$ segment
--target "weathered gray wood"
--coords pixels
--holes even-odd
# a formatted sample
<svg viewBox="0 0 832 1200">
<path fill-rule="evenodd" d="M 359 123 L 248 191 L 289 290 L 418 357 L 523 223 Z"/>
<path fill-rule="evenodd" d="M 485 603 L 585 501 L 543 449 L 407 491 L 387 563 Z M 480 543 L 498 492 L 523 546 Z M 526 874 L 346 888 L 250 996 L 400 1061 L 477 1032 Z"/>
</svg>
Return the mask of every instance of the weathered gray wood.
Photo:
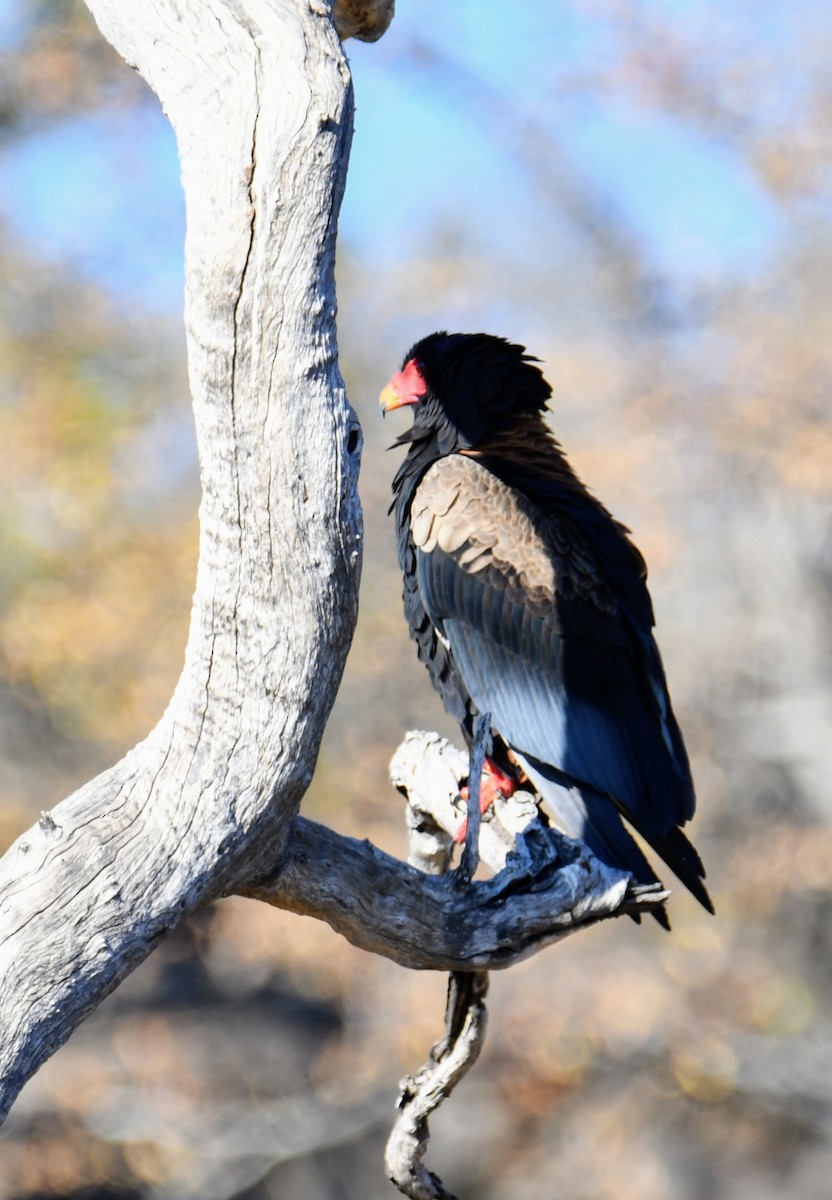
<svg viewBox="0 0 832 1200">
<path fill-rule="evenodd" d="M 356 489 L 361 437 L 338 371 L 335 334 L 334 241 L 353 121 L 350 75 L 326 5 L 284 0 L 88 0 L 103 33 L 157 91 L 178 137 L 187 210 L 186 311 L 189 365 L 203 490 L 199 566 L 184 670 L 167 712 L 148 738 L 111 769 L 66 800 L 11 848 L 0 864 L 0 1112 L 4 1115 L 24 1080 L 174 923 L 263 864 L 275 864 L 309 778 L 352 635 L 359 575 L 361 518 Z"/>
<path fill-rule="evenodd" d="M 300 816 L 295 818 L 279 867 L 255 883 L 241 886 L 240 892 L 283 908 L 324 920 L 353 944 L 413 969 L 476 971 L 509 967 L 582 928 L 612 916 L 649 910 L 668 897 L 664 889 L 634 886 L 629 875 L 602 864 L 583 846 L 546 827 L 536 814 L 519 833 L 504 868 L 492 878 L 461 887 L 455 873 L 427 875 L 382 852 L 368 842 L 347 838 Z M 459 782 L 468 772 L 467 757 L 434 733 L 410 733 L 395 755 L 390 769 L 397 787 L 422 811 L 438 812 L 447 829 L 456 828 Z M 528 819 L 528 797 L 522 795 L 517 810 Z M 492 843 L 497 863 L 501 851 Z"/>
<path fill-rule="evenodd" d="M 390 1179 L 401 1193 L 415 1200 L 455 1200 L 437 1175 L 426 1168 L 423 1160 L 429 1144 L 429 1119 L 476 1062 L 483 1047 L 488 1024 L 485 998 L 488 988 L 488 973 L 467 974 L 451 973 L 446 1010 L 446 1036 L 433 1048 L 427 1061 L 415 1074 L 402 1080 L 398 1112 L 385 1149 L 385 1166 Z"/>
<path fill-rule="evenodd" d="M 345 837 L 301 816 L 295 818 L 278 872 L 258 882 L 240 885 L 239 892 L 297 913 L 321 919 L 357 947 L 388 958 L 410 969 L 451 970 L 505 969 L 578 930 L 608 917 L 639 911 L 648 911 L 668 895 L 664 889 L 632 888 L 628 876 L 612 871 L 580 849 L 573 860 L 560 868 L 547 859 L 538 872 L 507 872 L 491 880 L 477 881 L 463 891 L 452 876 L 426 876 L 366 842 Z"/>
<path fill-rule="evenodd" d="M 425 917 L 433 925 L 433 946 L 450 942 L 461 960 L 465 952 L 457 939 L 460 932 L 488 939 L 492 951 L 489 966 L 506 966 L 522 956 L 598 918 L 624 911 L 629 901 L 656 903 L 667 894 L 659 889 L 633 891 L 627 875 L 601 865 L 582 847 L 547 826 L 531 794 L 519 791 L 506 800 L 498 799 L 488 810 L 479 835 L 483 862 L 498 874 L 489 885 L 471 883 L 477 860 L 471 855 L 472 813 L 479 817 L 478 786 L 490 721 L 480 719 L 470 759 L 434 733 L 409 732 L 390 764 L 391 781 L 407 801 L 410 864 L 421 866 L 447 890 L 440 904 Z M 489 980 L 482 960 L 468 958 L 465 971 L 453 970 L 449 982 L 445 1038 L 433 1048 L 425 1065 L 402 1081 L 398 1111 L 385 1151 L 386 1172 L 399 1191 L 413 1200 L 455 1200 L 438 1176 L 424 1165 L 429 1139 L 429 1119 L 475 1063 L 481 1051 L 487 1026 L 485 999 Z M 459 867 L 450 876 L 452 839 L 466 810 L 459 797 L 460 782 L 468 775 L 468 829 Z M 474 909 L 479 917 L 474 928 L 465 924 Z M 543 916 L 544 926 L 534 936 L 535 920 Z M 535 911 L 538 896 L 545 899 L 542 912 Z M 575 890 L 563 890 L 564 882 L 571 877 Z M 514 899 L 522 897 L 520 908 L 514 909 Z M 505 949 L 498 944 L 504 935 L 507 939 Z"/>
<path fill-rule="evenodd" d="M 444 1038 L 432 1048 L 426 1063 L 415 1073 L 401 1080 L 397 1113 L 384 1151 L 386 1174 L 401 1193 L 415 1200 L 455 1200 L 437 1175 L 423 1164 L 430 1138 L 429 1119 L 479 1058 L 488 1026 L 485 999 L 488 988 L 488 972 L 453 972 L 449 976 Z M 467 767 L 459 761 L 444 797 L 434 785 L 427 796 L 417 785 L 430 746 L 444 767 L 455 749 L 434 736 L 409 733 L 390 765 L 391 780 L 407 799 L 410 862 L 414 865 L 425 859 L 430 874 L 441 875 L 450 870 L 452 844 L 458 835 L 452 805 Z M 467 766 L 468 785 L 467 824 L 464 847 L 454 880 L 455 887 L 469 889 L 478 864 L 481 823 L 480 790 L 487 743 L 490 739 L 490 715 L 485 714 L 477 719 L 474 743 Z M 448 827 L 443 839 L 438 831 L 444 823 Z"/>
</svg>

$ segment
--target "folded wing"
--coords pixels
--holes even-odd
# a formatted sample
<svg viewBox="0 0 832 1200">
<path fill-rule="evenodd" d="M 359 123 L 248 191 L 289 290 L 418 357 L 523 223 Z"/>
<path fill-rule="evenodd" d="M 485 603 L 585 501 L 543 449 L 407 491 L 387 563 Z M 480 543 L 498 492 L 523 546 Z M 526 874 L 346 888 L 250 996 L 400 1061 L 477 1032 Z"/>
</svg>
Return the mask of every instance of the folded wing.
<svg viewBox="0 0 832 1200">
<path fill-rule="evenodd" d="M 687 760 L 671 708 L 658 651 L 650 633 L 634 627 L 617 599 L 613 581 L 605 577 L 579 524 L 569 515 L 543 511 L 470 456 L 458 454 L 439 459 L 428 469 L 415 492 L 409 513 L 419 598 L 476 709 L 491 712 L 493 727 L 515 752 L 565 832 L 585 840 L 601 857 L 627 869 L 645 883 L 656 878 L 621 817 L 648 841 L 697 897 L 709 907 L 698 856 L 678 828 L 693 813 L 694 797 Z"/>
</svg>

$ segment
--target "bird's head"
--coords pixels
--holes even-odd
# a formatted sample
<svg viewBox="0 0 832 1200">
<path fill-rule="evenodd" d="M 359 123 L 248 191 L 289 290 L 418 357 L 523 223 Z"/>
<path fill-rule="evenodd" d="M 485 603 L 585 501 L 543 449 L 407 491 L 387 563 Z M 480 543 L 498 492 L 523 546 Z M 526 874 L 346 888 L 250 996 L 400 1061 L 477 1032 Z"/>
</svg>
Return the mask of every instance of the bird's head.
<svg viewBox="0 0 832 1200">
<path fill-rule="evenodd" d="M 436 434 L 443 453 L 472 448 L 511 425 L 519 416 L 539 414 L 545 407 L 552 391 L 533 358 L 526 354 L 524 347 L 492 335 L 436 332 L 421 340 L 406 355 L 402 367 L 381 393 L 380 402 L 383 413 L 406 406 L 414 406 L 413 427 L 399 441 L 408 443 Z"/>
</svg>

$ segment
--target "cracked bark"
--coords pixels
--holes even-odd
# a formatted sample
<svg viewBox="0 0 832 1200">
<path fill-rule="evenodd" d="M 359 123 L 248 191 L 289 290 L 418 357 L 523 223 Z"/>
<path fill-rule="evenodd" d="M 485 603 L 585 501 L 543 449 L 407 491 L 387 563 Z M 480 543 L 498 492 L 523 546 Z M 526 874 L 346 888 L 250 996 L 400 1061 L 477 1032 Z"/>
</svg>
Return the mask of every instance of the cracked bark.
<svg viewBox="0 0 832 1200">
<path fill-rule="evenodd" d="M 139 20 L 131 0 L 87 0 L 102 32 L 157 92 L 177 134 L 187 211 L 185 307 L 189 371 L 201 472 L 200 555 L 183 673 L 157 727 L 118 763 L 70 796 L 17 841 L 0 862 L 0 1119 L 30 1075 L 169 930 L 210 901 L 236 891 L 326 920 L 356 944 L 412 967 L 467 970 L 508 965 L 586 923 L 656 902 L 580 853 L 561 864 L 520 854 L 522 870 L 462 890 L 296 816 L 340 679 L 356 618 L 362 520 L 356 491 L 361 435 L 338 373 L 333 270 L 336 224 L 345 178 L 353 115 L 351 81 L 328 4 L 308 0 L 145 0 Z M 372 41 L 392 15 L 392 0 L 351 0 L 335 5 L 335 23 Z M 428 748 L 410 783 L 433 777 L 434 757 Z"/>
<path fill-rule="evenodd" d="M 177 133 L 187 210 L 185 303 L 189 367 L 201 471 L 200 556 L 184 670 L 168 709 L 154 731 L 119 763 L 72 795 L 12 847 L 0 864 L 0 1112 L 5 1113 L 24 1080 L 175 923 L 252 874 L 279 862 L 291 822 L 309 780 L 354 628 L 360 560 L 361 517 L 356 488 L 360 448 L 349 435 L 357 428 L 337 367 L 333 246 L 353 124 L 349 71 L 327 7 L 294 0 L 148 0 L 139 16 L 129 0 L 89 0 L 102 32 L 156 90 Z"/>
</svg>

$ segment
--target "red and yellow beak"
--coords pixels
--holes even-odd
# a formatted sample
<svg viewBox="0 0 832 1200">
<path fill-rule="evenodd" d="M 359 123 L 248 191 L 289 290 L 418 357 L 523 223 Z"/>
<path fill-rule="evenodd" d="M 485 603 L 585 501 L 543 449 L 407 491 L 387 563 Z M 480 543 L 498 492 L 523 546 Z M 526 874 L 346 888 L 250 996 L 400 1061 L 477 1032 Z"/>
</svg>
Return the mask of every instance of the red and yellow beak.
<svg viewBox="0 0 832 1200">
<path fill-rule="evenodd" d="M 405 406 L 417 404 L 426 394 L 427 386 L 421 371 L 415 360 L 411 359 L 405 364 L 404 368 L 393 377 L 381 393 L 379 400 L 382 415 Z"/>
</svg>

